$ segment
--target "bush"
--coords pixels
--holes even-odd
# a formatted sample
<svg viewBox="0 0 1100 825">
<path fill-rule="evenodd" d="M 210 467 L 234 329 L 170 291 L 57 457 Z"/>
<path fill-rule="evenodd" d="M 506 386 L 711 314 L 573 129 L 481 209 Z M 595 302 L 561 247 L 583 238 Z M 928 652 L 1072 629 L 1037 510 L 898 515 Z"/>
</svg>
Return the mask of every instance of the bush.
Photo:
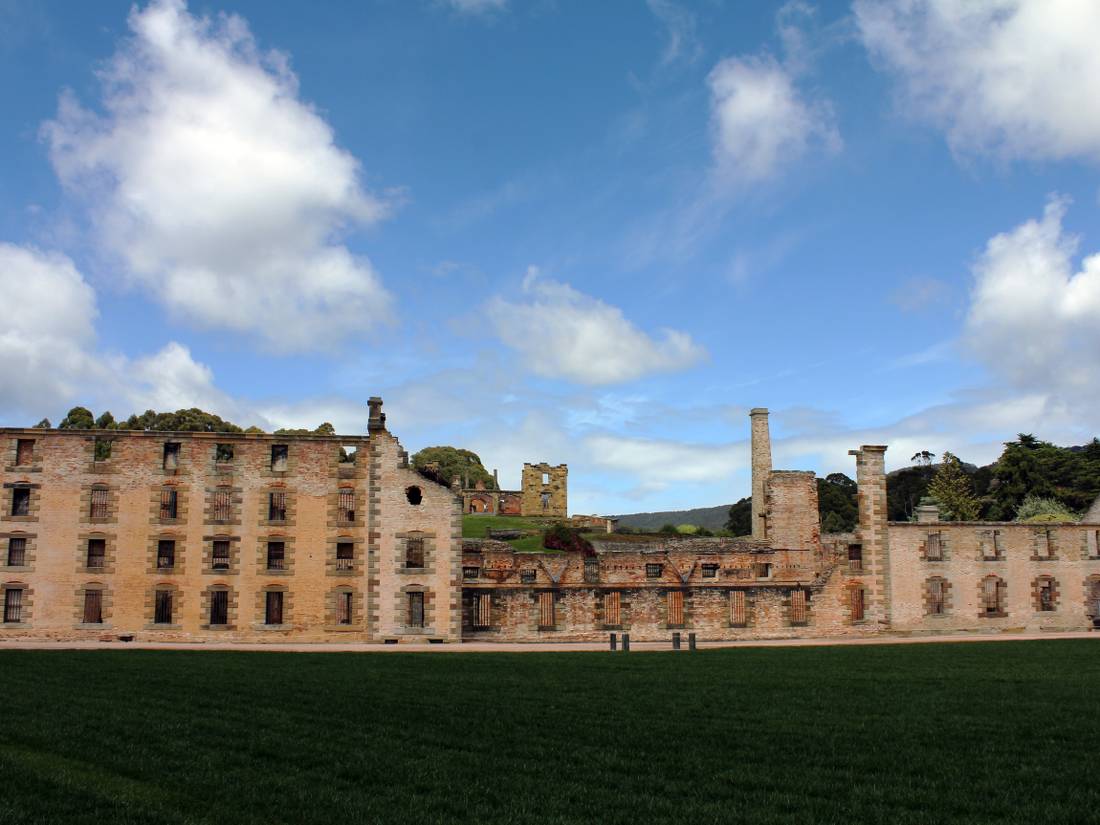
<svg viewBox="0 0 1100 825">
<path fill-rule="evenodd" d="M 678 535 L 681 533 L 676 526 L 670 523 L 667 523 L 661 527 L 658 532 L 664 535 Z"/>
<path fill-rule="evenodd" d="M 543 534 L 543 547 L 547 549 L 559 550 L 567 552 L 580 552 L 586 556 L 595 556 L 595 551 L 592 545 L 581 535 L 581 531 L 568 527 L 563 524 L 557 523 L 546 529 Z"/>
<path fill-rule="evenodd" d="M 1056 499 L 1031 495 L 1027 495 L 1016 510 L 1015 520 L 1019 522 L 1050 522 L 1075 521 L 1079 520 L 1079 514 L 1073 512 Z"/>
</svg>

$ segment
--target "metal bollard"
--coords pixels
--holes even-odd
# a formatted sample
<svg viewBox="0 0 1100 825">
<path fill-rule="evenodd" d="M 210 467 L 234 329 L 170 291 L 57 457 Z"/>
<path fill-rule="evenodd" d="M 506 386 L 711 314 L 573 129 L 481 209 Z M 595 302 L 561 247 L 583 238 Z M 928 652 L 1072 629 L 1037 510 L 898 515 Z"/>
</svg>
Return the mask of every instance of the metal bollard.
<svg viewBox="0 0 1100 825">
<path fill-rule="evenodd" d="M 623 652 L 630 652 L 630 638 L 629 633 L 623 633 L 622 638 L 622 648 Z"/>
<path fill-rule="evenodd" d="M 695 651 L 697 648 L 697 641 L 695 632 L 691 632 L 688 636 L 689 648 L 690 651 Z"/>
<path fill-rule="evenodd" d="M 610 650 L 613 652 L 617 650 L 617 635 L 613 632 L 609 634 L 609 638 Z"/>
<path fill-rule="evenodd" d="M 678 632 L 673 632 L 672 637 L 672 646 L 673 650 L 681 650 L 681 634 Z"/>
</svg>

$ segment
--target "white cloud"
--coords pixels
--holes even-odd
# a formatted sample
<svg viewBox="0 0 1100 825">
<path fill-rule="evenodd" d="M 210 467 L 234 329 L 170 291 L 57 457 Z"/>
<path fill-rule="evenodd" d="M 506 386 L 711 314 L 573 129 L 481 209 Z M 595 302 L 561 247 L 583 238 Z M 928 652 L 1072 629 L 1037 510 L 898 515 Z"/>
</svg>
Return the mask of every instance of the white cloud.
<svg viewBox="0 0 1100 825">
<path fill-rule="evenodd" d="M 1043 391 L 1064 402 L 1080 404 L 1082 412 L 1096 410 L 1100 394 L 1100 253 L 1085 258 L 1076 272 L 1073 260 L 1078 247 L 1078 239 L 1064 233 L 1062 223 L 1067 205 L 1065 200 L 1051 199 L 1040 220 L 1031 220 L 990 240 L 973 270 L 976 280 L 966 326 L 966 339 L 972 351 L 1001 377 L 1022 389 Z"/>
<path fill-rule="evenodd" d="M 57 119 L 44 126 L 55 168 L 65 185 L 86 196 L 98 239 L 123 262 L 131 276 L 175 313 L 198 324 L 249 334 L 282 351 L 323 348 L 388 320 L 391 300 L 370 263 L 334 239 L 345 227 L 373 222 L 384 214 L 384 205 L 361 187 L 359 162 L 335 144 L 332 130 L 310 105 L 299 98 L 296 79 L 282 53 L 262 53 L 241 17 L 194 18 L 180 0 L 159 0 L 129 15 L 131 33 L 101 73 L 104 115 L 82 109 L 69 94 L 62 97 Z"/>
<path fill-rule="evenodd" d="M 531 266 L 523 282 L 523 290 L 528 300 L 515 304 L 497 296 L 488 306 L 489 317 L 500 339 L 520 354 L 528 368 L 541 376 L 565 379 L 587 385 L 598 385 L 629 381 L 650 373 L 683 369 L 697 363 L 706 353 L 686 332 L 664 328 L 657 340 L 640 330 L 624 316 L 621 310 L 576 290 L 567 284 L 539 277 L 537 268 Z"/>
<path fill-rule="evenodd" d="M 475 15 L 488 14 L 495 12 L 504 10 L 507 6 L 509 0 L 445 0 L 446 4 L 459 13 Z"/>
<path fill-rule="evenodd" d="M 796 87 L 794 75 L 771 56 L 729 57 L 716 65 L 709 75 L 715 162 L 720 179 L 727 183 L 751 183 L 771 177 L 798 159 L 817 141 L 833 152 L 840 146 L 840 137 L 834 125 L 829 105 L 826 101 L 808 102 Z"/>
<path fill-rule="evenodd" d="M 632 475 L 642 488 L 648 490 L 659 490 L 672 483 L 695 482 L 712 482 L 731 478 L 735 472 L 747 467 L 749 449 L 747 442 L 731 444 L 696 444 L 662 439 L 629 437 L 601 434 L 585 438 L 584 447 L 595 466 Z"/>
<path fill-rule="evenodd" d="M 0 396 L 6 409 L 34 416 L 73 396 L 77 389 L 95 370 L 95 362 L 87 354 L 95 339 L 94 322 L 97 312 L 94 292 L 67 256 L 0 242 L 0 293 L 5 296 L 4 322 L 0 329 Z"/>
<path fill-rule="evenodd" d="M 702 54 L 702 48 L 698 40 L 696 30 L 696 17 L 689 10 L 669 0 L 646 0 L 650 12 L 656 16 L 665 28 L 667 36 L 667 42 L 661 57 L 661 65 L 666 66 L 682 59 L 688 62 L 693 62 Z"/>
<path fill-rule="evenodd" d="M 874 59 L 899 79 L 905 107 L 925 117 L 945 129 L 952 148 L 963 151 L 990 151 L 1005 157 L 1052 159 L 1075 157 L 1100 159 L 1100 109 L 1094 104 L 1100 79 L 1100 3 L 1088 0 L 855 0 L 854 9 L 860 37 Z"/>
</svg>

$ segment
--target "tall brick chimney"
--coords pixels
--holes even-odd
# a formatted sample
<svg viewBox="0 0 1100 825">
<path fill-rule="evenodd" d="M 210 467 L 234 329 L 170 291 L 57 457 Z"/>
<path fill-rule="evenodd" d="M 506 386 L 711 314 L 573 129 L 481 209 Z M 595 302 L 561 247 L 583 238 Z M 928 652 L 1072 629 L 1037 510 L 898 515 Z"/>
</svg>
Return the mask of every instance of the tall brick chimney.
<svg viewBox="0 0 1100 825">
<path fill-rule="evenodd" d="M 368 432 L 380 431 L 385 429 L 385 421 L 386 417 L 382 410 L 383 403 L 381 397 L 370 397 L 368 400 L 369 416 L 368 421 Z"/>
<path fill-rule="evenodd" d="M 850 450 L 849 454 L 855 456 L 858 491 L 858 531 L 868 592 L 867 613 L 882 622 L 889 623 L 891 616 L 890 601 L 887 491 L 885 467 L 885 452 L 888 447 L 881 445 L 864 445 L 858 450 Z"/>
<path fill-rule="evenodd" d="M 751 502 L 752 538 L 762 540 L 767 538 L 766 511 L 767 506 L 766 495 L 768 478 L 772 469 L 772 461 L 768 417 L 768 410 L 764 408 L 754 408 L 750 410 L 751 432 Z"/>
</svg>

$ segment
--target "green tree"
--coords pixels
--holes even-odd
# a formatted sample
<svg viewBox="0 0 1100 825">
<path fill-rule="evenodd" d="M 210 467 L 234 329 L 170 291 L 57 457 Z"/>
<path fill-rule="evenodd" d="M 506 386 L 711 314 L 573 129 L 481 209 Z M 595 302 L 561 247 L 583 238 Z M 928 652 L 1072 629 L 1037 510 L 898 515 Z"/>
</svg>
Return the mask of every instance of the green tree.
<svg viewBox="0 0 1100 825">
<path fill-rule="evenodd" d="M 95 420 L 95 427 L 98 429 L 117 429 L 117 424 L 113 416 L 109 411 L 106 411 Z"/>
<path fill-rule="evenodd" d="M 850 532 L 854 529 L 858 520 L 857 495 L 858 490 L 855 481 L 842 473 L 832 473 L 821 479 L 817 479 L 818 505 L 822 531 L 829 533 Z"/>
<path fill-rule="evenodd" d="M 95 420 L 91 411 L 84 407 L 78 406 L 71 409 L 60 423 L 58 428 L 69 430 L 81 430 L 92 429 L 95 425 Z"/>
<path fill-rule="evenodd" d="M 751 511 L 751 497 L 746 497 L 733 504 L 730 508 L 726 528 L 733 536 L 744 536 L 752 534 Z"/>
<path fill-rule="evenodd" d="M 939 503 L 941 518 L 948 521 L 970 521 L 976 519 L 979 511 L 979 504 L 974 494 L 972 481 L 962 466 L 958 458 L 945 450 L 941 463 L 928 487 L 928 494 Z"/>
<path fill-rule="evenodd" d="M 680 532 L 675 524 L 667 523 L 662 525 L 658 532 L 663 535 L 680 535 Z"/>
<path fill-rule="evenodd" d="M 42 418 L 33 428 L 40 429 L 51 429 L 52 425 L 48 418 Z"/>
<path fill-rule="evenodd" d="M 988 517 L 997 520 L 1011 520 L 1025 498 L 1030 495 L 1046 498 L 1053 497 L 1054 490 L 1043 465 L 1044 454 L 1048 452 L 1045 448 L 1054 446 L 1040 442 L 1032 434 L 1019 434 L 1017 441 L 1006 443 L 1004 451 L 995 466 L 991 483 L 992 501 L 987 513 Z M 1048 466 L 1053 456 L 1046 455 Z"/>
<path fill-rule="evenodd" d="M 471 451 L 451 446 L 435 446 L 422 449 L 411 457 L 411 466 L 426 477 L 445 485 L 449 486 L 456 477 L 460 479 L 462 484 L 472 488 L 480 481 L 487 490 L 497 489 L 492 475 L 485 469 L 479 456 Z"/>
<path fill-rule="evenodd" d="M 1055 499 L 1029 495 L 1023 501 L 1016 512 L 1016 522 L 1072 522 L 1079 520 L 1079 514 L 1069 510 L 1064 504 Z"/>
</svg>

